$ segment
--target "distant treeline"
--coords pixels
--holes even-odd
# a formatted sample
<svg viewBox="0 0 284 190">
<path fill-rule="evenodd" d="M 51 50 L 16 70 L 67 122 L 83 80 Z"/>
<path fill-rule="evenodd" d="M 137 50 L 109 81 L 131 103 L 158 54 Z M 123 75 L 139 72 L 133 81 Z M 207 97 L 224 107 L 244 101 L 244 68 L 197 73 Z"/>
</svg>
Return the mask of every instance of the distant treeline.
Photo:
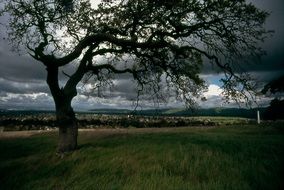
<svg viewBox="0 0 284 190">
<path fill-rule="evenodd" d="M 196 110 L 184 109 L 156 109 L 138 110 L 132 111 L 134 110 L 122 109 L 97 109 L 91 110 L 87 112 L 77 112 L 80 114 L 84 114 L 91 113 L 95 114 L 118 115 L 131 115 L 154 116 L 209 116 L 232 117 L 255 118 L 256 118 L 256 114 L 257 110 L 259 110 L 261 115 L 265 112 L 266 108 L 253 109 L 233 108 L 212 108 L 208 109 L 200 109 Z M 0 110 L 0 116 L 11 116 L 24 115 L 45 114 L 51 114 L 55 112 L 53 111 L 31 110 Z"/>
</svg>

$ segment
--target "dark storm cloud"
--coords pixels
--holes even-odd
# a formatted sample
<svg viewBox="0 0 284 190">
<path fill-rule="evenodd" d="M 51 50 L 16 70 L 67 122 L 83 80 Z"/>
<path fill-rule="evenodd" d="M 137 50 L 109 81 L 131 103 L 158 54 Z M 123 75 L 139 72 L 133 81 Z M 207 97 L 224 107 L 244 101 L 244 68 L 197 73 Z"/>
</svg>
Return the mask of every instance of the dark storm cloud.
<svg viewBox="0 0 284 190">
<path fill-rule="evenodd" d="M 123 97 L 123 96 L 127 98 L 127 100 L 135 100 L 137 97 L 137 90 L 134 82 L 133 82 L 130 77 L 129 79 L 125 79 L 117 80 L 114 87 L 111 90 L 118 93 L 119 95 Z"/>
<path fill-rule="evenodd" d="M 1 57 L 0 62 L 1 68 L 0 73 L 0 77 L 8 79 L 12 81 L 17 81 L 28 82 L 36 80 L 45 80 L 46 76 L 45 68 L 39 63 L 28 57 L 24 56 L 20 56 L 8 54 L 5 54 L 3 51 Z"/>
<path fill-rule="evenodd" d="M 45 82 L 46 75 L 45 70 L 41 63 L 37 62 L 31 58 L 27 56 L 20 56 L 15 53 L 10 52 L 6 41 L 1 41 L 0 52 L 0 93 L 14 93 L 18 94 L 37 93 L 49 93 L 49 90 Z"/>
<path fill-rule="evenodd" d="M 248 64 L 246 63 L 240 65 L 245 71 L 253 73 L 254 76 L 258 76 L 258 78 L 264 81 L 268 81 L 278 77 L 279 76 L 284 74 L 284 14 L 284 0 L 273 0 L 269 1 L 259 0 L 253 0 L 249 2 L 251 2 L 257 6 L 257 7 L 270 13 L 270 15 L 267 19 L 264 27 L 268 30 L 273 30 L 274 34 L 270 37 L 267 38 L 264 42 L 259 44 L 267 53 L 260 60 Z M 203 74 L 212 74 L 220 72 L 220 70 L 209 63 L 206 59 L 203 68 Z"/>
<path fill-rule="evenodd" d="M 263 44 L 260 44 L 267 53 L 262 59 L 260 63 L 248 65 L 245 68 L 249 71 L 253 72 L 265 81 L 270 80 L 281 75 L 284 75 L 284 17 L 284 0 L 273 0 L 267 1 L 261 0 L 253 0 L 252 2 L 261 9 L 265 10 L 271 14 L 267 19 L 265 28 L 268 30 L 274 30 L 274 33 L 272 37 L 267 38 Z"/>
<path fill-rule="evenodd" d="M 0 76 L 1 78 L 5 78 L 14 81 L 20 81 L 27 82 L 35 80 L 44 80 L 46 76 L 45 70 L 42 64 L 38 62 L 28 55 L 20 55 L 21 51 L 20 53 L 12 52 L 11 47 L 8 41 L 1 38 L 3 36 L 7 36 L 4 34 L 4 30 L 5 31 L 3 27 L 0 27 L 0 64 L 1 67 L 0 72 Z"/>
<path fill-rule="evenodd" d="M 7 80 L 3 78 L 0 78 L 0 90 L 1 92 L 16 93 L 49 93 L 49 90 L 45 82 L 41 81 L 23 82 L 18 82 Z"/>
<path fill-rule="evenodd" d="M 20 55 L 15 52 L 10 51 L 7 41 L 2 39 L 0 47 L 0 91 L 5 92 L 21 93 L 25 93 L 40 92 L 49 93 L 48 87 L 46 83 L 46 71 L 45 66 L 28 55 Z M 66 79 L 66 76 L 63 75 L 62 71 L 71 74 L 74 72 L 74 65 L 69 65 L 71 66 L 63 67 L 60 71 L 59 79 L 60 77 L 63 83 Z"/>
</svg>

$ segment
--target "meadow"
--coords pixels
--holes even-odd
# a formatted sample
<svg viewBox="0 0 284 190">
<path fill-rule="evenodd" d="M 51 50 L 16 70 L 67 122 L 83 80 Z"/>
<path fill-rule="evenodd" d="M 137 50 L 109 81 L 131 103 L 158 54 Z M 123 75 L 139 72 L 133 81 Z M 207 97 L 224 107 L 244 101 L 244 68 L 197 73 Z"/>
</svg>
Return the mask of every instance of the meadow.
<svg viewBox="0 0 284 190">
<path fill-rule="evenodd" d="M 0 138 L 0 189 L 18 189 L 36 190 L 45 189 L 103 189 L 107 190 L 114 189 L 136 190 L 183 189 L 201 190 L 208 189 L 234 189 L 238 190 L 263 189 L 279 190 L 284 188 L 284 137 L 283 126 L 268 126 L 264 124 L 260 126 L 249 124 L 245 125 L 237 125 L 210 127 L 149 128 L 97 129 L 80 131 L 79 138 L 79 149 L 62 157 L 55 154 L 57 135 L 55 131 L 29 135 L 24 137 L 18 136 L 5 137 Z"/>
</svg>

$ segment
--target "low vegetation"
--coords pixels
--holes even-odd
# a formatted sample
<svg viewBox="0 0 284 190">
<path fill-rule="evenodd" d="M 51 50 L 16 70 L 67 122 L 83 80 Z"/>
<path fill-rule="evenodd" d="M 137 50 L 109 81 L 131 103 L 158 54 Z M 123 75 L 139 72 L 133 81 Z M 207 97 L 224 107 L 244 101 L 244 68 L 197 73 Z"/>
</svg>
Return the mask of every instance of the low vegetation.
<svg viewBox="0 0 284 190">
<path fill-rule="evenodd" d="M 79 149 L 73 153 L 67 154 L 62 158 L 54 154 L 57 141 L 57 133 L 51 132 L 23 138 L 0 138 L 0 189 L 26 189 L 30 190 L 35 189 L 136 189 L 216 189 L 238 189 L 242 190 L 251 189 L 271 189 L 275 190 L 284 188 L 283 178 L 284 174 L 284 138 L 283 127 L 261 126 L 248 125 L 240 126 L 201 128 L 173 128 L 137 129 L 133 128 L 123 129 L 97 129 L 90 131 L 81 131 L 79 135 Z"/>
</svg>

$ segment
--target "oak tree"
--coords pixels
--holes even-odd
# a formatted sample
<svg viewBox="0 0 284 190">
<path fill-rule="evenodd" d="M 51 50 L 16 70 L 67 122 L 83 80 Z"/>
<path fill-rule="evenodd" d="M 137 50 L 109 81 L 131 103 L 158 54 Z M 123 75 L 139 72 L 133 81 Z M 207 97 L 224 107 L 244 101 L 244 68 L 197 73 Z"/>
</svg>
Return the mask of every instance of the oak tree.
<svg viewBox="0 0 284 190">
<path fill-rule="evenodd" d="M 115 76 L 126 73 L 136 81 L 138 94 L 151 91 L 159 97 L 161 90 L 161 85 L 166 85 L 176 93 L 177 97 L 183 100 L 190 105 L 194 104 L 196 97 L 200 96 L 206 86 L 205 81 L 199 77 L 203 63 L 211 64 L 224 74 L 223 82 L 224 96 L 238 99 L 246 95 L 245 90 L 251 90 L 251 85 L 246 73 L 238 69 L 241 64 L 260 56 L 264 52 L 257 46 L 268 34 L 263 25 L 268 14 L 244 0 L 175 0 L 102 0 L 97 7 L 88 0 L 4 0 L 5 5 L 1 13 L 9 17 L 8 30 L 9 38 L 16 48 L 23 49 L 23 46 L 33 58 L 46 67 L 47 75 L 46 80 L 55 103 L 56 115 L 59 127 L 59 137 L 58 152 L 73 151 L 77 146 L 78 125 L 71 104 L 72 100 L 77 94 L 77 84 L 87 76 L 93 76 L 93 81 L 98 83 L 110 80 Z M 73 63 L 77 64 L 76 71 L 68 76 L 66 84 L 60 86 L 58 77 L 60 68 Z M 99 62 L 97 57 L 104 57 L 105 62 Z"/>
</svg>

